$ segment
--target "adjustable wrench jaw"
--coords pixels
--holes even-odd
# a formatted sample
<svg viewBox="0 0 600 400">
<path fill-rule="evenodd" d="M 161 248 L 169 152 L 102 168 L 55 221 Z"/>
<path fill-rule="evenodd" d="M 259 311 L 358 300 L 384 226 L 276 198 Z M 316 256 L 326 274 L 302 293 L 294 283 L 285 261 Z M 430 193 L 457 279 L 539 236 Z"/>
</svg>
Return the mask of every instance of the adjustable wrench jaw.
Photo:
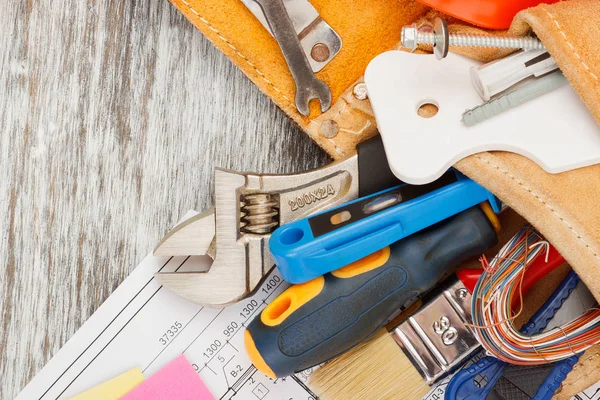
<svg viewBox="0 0 600 400">
<path fill-rule="evenodd" d="M 263 175 L 237 172 L 219 169 L 215 169 L 215 260 L 207 273 L 157 273 L 157 278 L 163 284 L 189 300 L 205 305 L 222 306 L 236 302 L 251 294 L 274 266 L 274 262 L 267 245 L 272 231 L 280 225 L 357 198 L 358 194 L 358 163 L 356 155 L 346 159 L 306 173 L 291 175 Z M 189 232 L 195 231 L 188 227 Z"/>
<path fill-rule="evenodd" d="M 215 254 L 214 261 L 210 269 L 203 273 L 175 273 L 157 274 L 157 279 L 165 286 L 170 288 L 183 297 L 197 303 L 218 306 L 224 306 L 238 301 L 249 292 L 250 271 L 246 261 L 247 245 L 246 241 L 242 240 L 240 229 L 240 189 L 246 184 L 246 179 L 243 174 L 217 169 L 215 173 Z"/>
<path fill-rule="evenodd" d="M 214 208 L 212 207 L 203 212 L 185 220 L 174 227 L 156 246 L 153 253 L 156 256 L 178 256 L 209 255 L 214 259 L 214 254 L 211 250 L 211 244 L 213 244 L 215 233 L 215 221 Z"/>
</svg>

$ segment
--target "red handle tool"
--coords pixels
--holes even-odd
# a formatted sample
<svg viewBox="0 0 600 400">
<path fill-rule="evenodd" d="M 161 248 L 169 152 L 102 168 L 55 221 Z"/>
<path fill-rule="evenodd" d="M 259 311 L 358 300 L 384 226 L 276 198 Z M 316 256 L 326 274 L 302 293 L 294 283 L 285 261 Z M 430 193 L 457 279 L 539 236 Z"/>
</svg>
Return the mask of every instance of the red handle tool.
<svg viewBox="0 0 600 400">
<path fill-rule="evenodd" d="M 561 0 L 453 0 L 419 0 L 423 3 L 444 13 L 456 18 L 481 27 L 491 29 L 508 29 L 514 17 L 518 12 L 527 8 L 536 6 L 541 3 L 552 4 Z"/>
<path fill-rule="evenodd" d="M 564 258 L 562 257 L 554 247 L 550 245 L 547 263 L 545 260 L 545 256 L 543 253 L 535 259 L 531 265 L 525 272 L 522 284 L 522 293 L 526 293 L 538 280 L 565 262 Z M 472 293 L 477 282 L 481 275 L 483 270 L 476 268 L 468 268 L 457 271 L 456 274 L 470 293 Z M 518 300 L 518 296 L 516 296 L 513 302 L 513 308 Z"/>
</svg>

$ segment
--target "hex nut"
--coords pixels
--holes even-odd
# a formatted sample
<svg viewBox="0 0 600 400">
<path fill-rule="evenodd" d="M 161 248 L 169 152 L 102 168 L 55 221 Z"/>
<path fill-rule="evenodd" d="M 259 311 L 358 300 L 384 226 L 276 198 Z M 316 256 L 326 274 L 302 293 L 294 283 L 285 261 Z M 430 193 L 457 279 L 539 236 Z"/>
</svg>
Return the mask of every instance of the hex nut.
<svg viewBox="0 0 600 400">
<path fill-rule="evenodd" d="M 353 89 L 353 96 L 359 100 L 366 100 L 368 97 L 368 93 L 366 83 L 362 82 L 357 84 L 356 84 Z"/>
<path fill-rule="evenodd" d="M 418 28 L 416 23 L 409 26 L 403 26 L 401 33 L 401 40 L 402 46 L 411 50 L 411 51 L 415 51 L 418 45 L 417 40 L 417 36 Z"/>
</svg>

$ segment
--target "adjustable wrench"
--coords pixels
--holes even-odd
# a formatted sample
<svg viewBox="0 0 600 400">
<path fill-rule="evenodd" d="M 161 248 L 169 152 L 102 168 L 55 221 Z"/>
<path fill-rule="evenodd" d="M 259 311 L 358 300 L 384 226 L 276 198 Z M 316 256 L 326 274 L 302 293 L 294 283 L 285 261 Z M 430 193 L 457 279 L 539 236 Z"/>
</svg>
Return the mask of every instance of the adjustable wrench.
<svg viewBox="0 0 600 400">
<path fill-rule="evenodd" d="M 306 116 L 310 114 L 309 103 L 312 99 L 319 99 L 322 113 L 326 111 L 330 108 L 332 100 L 331 91 L 327 85 L 316 77 L 303 50 L 302 46 L 294 28 L 292 21 L 285 8 L 283 0 L 254 0 L 259 4 L 264 14 L 269 27 L 278 43 L 291 73 L 294 79 L 296 88 L 295 101 L 296 107 L 301 114 Z"/>
<path fill-rule="evenodd" d="M 268 242 L 272 231 L 280 225 L 302 218 L 319 211 L 392 186 L 399 183 L 388 167 L 381 139 L 377 136 L 359 145 L 357 154 L 319 169 L 295 175 L 263 175 L 230 171 L 219 169 L 215 170 L 215 207 L 193 217 L 176 226 L 157 246 L 154 252 L 155 256 L 174 256 L 209 255 L 215 260 L 207 272 L 160 273 L 155 276 L 164 285 L 189 300 L 202 304 L 220 306 L 235 302 L 249 295 L 275 265 L 268 248 Z"/>
</svg>

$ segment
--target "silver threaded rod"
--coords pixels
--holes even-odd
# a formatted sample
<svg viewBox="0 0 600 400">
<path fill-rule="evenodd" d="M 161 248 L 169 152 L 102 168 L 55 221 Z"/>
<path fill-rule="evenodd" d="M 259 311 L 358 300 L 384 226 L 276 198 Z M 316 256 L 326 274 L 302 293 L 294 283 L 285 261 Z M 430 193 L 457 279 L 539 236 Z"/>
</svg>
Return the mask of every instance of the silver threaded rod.
<svg viewBox="0 0 600 400">
<path fill-rule="evenodd" d="M 537 39 L 530 37 L 500 37 L 479 35 L 449 34 L 449 45 L 459 47 L 490 47 L 516 49 L 533 50 L 541 50 L 545 48 L 543 44 Z M 421 32 L 417 34 L 418 44 L 435 44 L 435 33 L 425 33 Z"/>
<path fill-rule="evenodd" d="M 416 24 L 403 27 L 401 41 L 403 46 L 413 51 L 416 49 L 419 44 L 429 44 L 434 46 L 434 52 L 438 58 L 444 58 L 447 54 L 449 46 L 464 47 L 488 47 L 512 49 L 535 50 L 541 50 L 545 49 L 544 45 L 537 38 L 529 37 L 499 37 L 488 35 L 449 34 L 446 22 L 440 18 L 436 18 L 433 27 L 433 31 L 426 31 L 420 30 Z"/>
</svg>

